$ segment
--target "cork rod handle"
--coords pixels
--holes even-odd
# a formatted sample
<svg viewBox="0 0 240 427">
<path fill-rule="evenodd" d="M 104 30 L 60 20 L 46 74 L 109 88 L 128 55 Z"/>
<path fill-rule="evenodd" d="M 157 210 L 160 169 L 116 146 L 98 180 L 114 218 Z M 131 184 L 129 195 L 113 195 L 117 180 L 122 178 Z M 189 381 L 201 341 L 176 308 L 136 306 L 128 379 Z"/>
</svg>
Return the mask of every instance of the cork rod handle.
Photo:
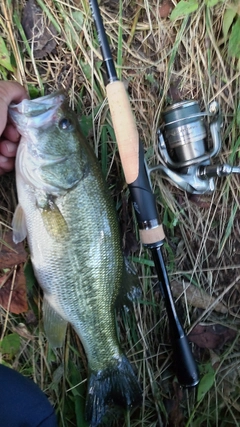
<svg viewBox="0 0 240 427">
<path fill-rule="evenodd" d="M 124 86 L 123 82 L 119 81 L 109 83 L 106 87 L 107 95 L 114 129 L 120 155 L 122 165 L 126 181 L 129 184 L 133 183 L 138 177 L 139 171 L 139 136 L 127 93 Z"/>
</svg>

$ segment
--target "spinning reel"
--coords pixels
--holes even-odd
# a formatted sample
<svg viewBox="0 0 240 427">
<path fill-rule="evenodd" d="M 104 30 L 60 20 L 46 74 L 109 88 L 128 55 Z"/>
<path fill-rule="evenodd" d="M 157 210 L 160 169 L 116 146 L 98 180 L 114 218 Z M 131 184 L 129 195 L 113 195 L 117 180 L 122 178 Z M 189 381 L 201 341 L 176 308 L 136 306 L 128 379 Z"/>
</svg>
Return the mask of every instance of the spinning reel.
<svg viewBox="0 0 240 427">
<path fill-rule="evenodd" d="M 207 111 L 201 112 L 197 101 L 192 100 L 179 102 L 167 108 L 163 113 L 164 123 L 158 131 L 158 145 L 159 155 L 163 164 L 148 168 L 148 174 L 157 170 L 164 176 L 168 177 L 179 188 L 193 194 L 200 194 L 213 191 L 215 187 L 214 178 L 227 176 L 233 173 L 240 173 L 240 167 L 233 167 L 227 164 L 213 165 L 210 160 L 217 156 L 221 148 L 221 138 L 220 131 L 222 123 L 220 111 L 218 103 L 214 101 L 210 103 Z M 209 132 L 211 135 L 211 144 L 207 143 Z M 207 128 L 207 120 L 209 123 L 209 131 Z"/>
</svg>

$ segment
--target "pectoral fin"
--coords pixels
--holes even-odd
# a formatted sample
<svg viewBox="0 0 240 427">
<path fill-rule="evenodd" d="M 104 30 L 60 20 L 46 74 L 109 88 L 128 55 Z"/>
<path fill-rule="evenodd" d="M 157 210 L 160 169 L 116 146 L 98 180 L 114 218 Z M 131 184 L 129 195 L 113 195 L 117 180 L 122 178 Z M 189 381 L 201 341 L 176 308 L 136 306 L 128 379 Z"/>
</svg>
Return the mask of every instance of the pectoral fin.
<svg viewBox="0 0 240 427">
<path fill-rule="evenodd" d="M 58 347 L 62 347 L 65 338 L 66 330 L 68 322 L 61 317 L 52 307 L 46 299 L 44 296 L 43 303 L 43 317 L 44 329 L 48 340 L 51 346 L 51 347 L 55 348 Z"/>
<path fill-rule="evenodd" d="M 26 226 L 25 215 L 23 210 L 20 204 L 18 204 L 14 214 L 12 222 L 13 232 L 13 240 L 16 244 L 22 241 L 26 238 L 27 234 L 27 230 Z"/>
<path fill-rule="evenodd" d="M 41 210 L 41 214 L 44 224 L 45 227 L 47 231 L 50 235 L 52 237 L 55 239 L 60 239 L 65 237 L 68 232 L 68 227 L 66 222 L 63 216 L 55 202 L 52 200 L 48 200 L 46 206 L 42 209 Z"/>
</svg>

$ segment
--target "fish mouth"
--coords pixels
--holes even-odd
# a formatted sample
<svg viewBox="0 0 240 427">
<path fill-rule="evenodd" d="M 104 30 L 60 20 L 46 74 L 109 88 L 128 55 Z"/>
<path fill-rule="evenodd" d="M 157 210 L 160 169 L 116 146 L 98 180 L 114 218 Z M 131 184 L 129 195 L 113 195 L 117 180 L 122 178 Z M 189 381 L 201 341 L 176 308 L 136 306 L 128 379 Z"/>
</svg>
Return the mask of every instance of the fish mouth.
<svg viewBox="0 0 240 427">
<path fill-rule="evenodd" d="M 59 91 L 33 100 L 24 99 L 23 101 L 18 104 L 10 104 L 9 109 L 9 114 L 12 121 L 17 127 L 18 130 L 20 131 L 27 127 L 36 128 L 42 127 L 44 125 L 51 124 L 54 119 L 56 115 L 57 110 L 62 106 L 66 99 L 65 95 L 63 91 Z"/>
</svg>

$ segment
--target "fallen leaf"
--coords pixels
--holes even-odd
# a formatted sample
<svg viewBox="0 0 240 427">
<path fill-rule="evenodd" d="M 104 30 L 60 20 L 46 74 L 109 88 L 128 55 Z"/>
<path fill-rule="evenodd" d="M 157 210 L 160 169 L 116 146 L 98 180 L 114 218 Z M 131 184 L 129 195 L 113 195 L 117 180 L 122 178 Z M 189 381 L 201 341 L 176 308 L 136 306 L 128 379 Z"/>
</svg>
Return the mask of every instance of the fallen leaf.
<svg viewBox="0 0 240 427">
<path fill-rule="evenodd" d="M 213 7 L 218 4 L 221 0 L 205 0 L 205 2 L 206 6 L 210 8 Z"/>
<path fill-rule="evenodd" d="M 174 7 L 174 5 L 172 1 L 170 0 L 163 0 L 160 5 L 159 8 L 159 16 L 162 18 L 167 18 L 172 11 Z"/>
<path fill-rule="evenodd" d="M 208 209 L 209 211 L 211 204 L 211 199 L 208 195 L 202 194 L 204 195 L 191 194 L 189 196 L 188 194 L 188 199 L 193 203 L 197 205 L 199 207 L 204 209 Z"/>
<path fill-rule="evenodd" d="M 168 95 L 173 103 L 179 102 L 182 101 L 183 96 L 181 86 L 181 79 L 179 78 L 172 78 L 170 82 L 170 86 L 168 91 Z"/>
<path fill-rule="evenodd" d="M 215 379 L 215 372 L 211 364 L 208 364 L 204 366 L 206 371 L 204 374 L 201 378 L 200 382 L 198 386 L 197 395 L 197 402 L 198 402 L 203 399 L 203 398 L 208 391 L 210 390 L 214 383 Z"/>
<path fill-rule="evenodd" d="M 79 31 L 82 31 L 84 24 L 84 15 L 81 10 L 77 10 L 77 11 L 72 12 L 72 16 L 73 20 L 72 24 L 75 29 Z"/>
<path fill-rule="evenodd" d="M 0 240 L 1 249 L 0 254 L 0 268 L 2 269 L 10 267 L 13 267 L 14 265 L 18 265 L 25 262 L 27 259 L 27 254 L 24 248 L 24 246 L 22 242 L 17 244 L 14 243 L 12 239 L 12 231 L 8 231 L 4 234 L 3 239 Z"/>
<path fill-rule="evenodd" d="M 190 14 L 198 9 L 199 5 L 197 1 L 198 0 L 192 0 L 184 1 L 186 0 L 181 0 L 176 6 L 173 10 L 170 17 L 171 20 L 174 20 L 179 18 Z"/>
<path fill-rule="evenodd" d="M 236 11 L 235 8 L 227 8 L 225 11 L 223 18 L 222 30 L 223 32 L 224 40 L 226 43 L 228 35 L 230 29 L 232 25 L 236 15 Z"/>
<path fill-rule="evenodd" d="M 173 281 L 171 286 L 173 295 L 176 299 L 181 296 L 186 299 L 188 304 L 198 308 L 206 309 L 211 306 L 215 302 L 215 298 L 210 295 L 202 289 L 200 289 L 193 285 L 189 283 L 185 283 L 185 287 L 180 283 L 176 281 Z M 213 306 L 213 310 L 225 314 L 228 312 L 228 309 L 223 303 L 219 302 Z"/>
<path fill-rule="evenodd" d="M 33 52 L 34 58 L 43 58 L 53 51 L 56 46 L 56 42 L 54 36 L 58 33 L 53 25 L 45 15 L 42 10 L 37 4 L 34 0 L 28 0 L 25 7 L 23 11 L 22 21 L 22 25 L 30 46 Z"/>
<path fill-rule="evenodd" d="M 0 65 L 1 65 L 5 68 L 10 71 L 13 71 L 13 68 L 11 62 L 10 54 L 7 48 L 3 38 L 1 36 L 0 38 Z"/>
<path fill-rule="evenodd" d="M 228 47 L 228 52 L 231 57 L 233 57 L 240 58 L 240 42 L 239 38 L 240 26 L 240 17 L 238 17 L 238 18 L 234 24 L 229 38 Z"/>
<path fill-rule="evenodd" d="M 33 269 L 32 264 L 30 258 L 26 264 L 25 264 L 24 268 L 24 272 L 26 280 L 26 284 L 28 292 L 32 292 L 34 286 L 36 282 L 36 280 Z"/>
<path fill-rule="evenodd" d="M 183 399 L 183 390 L 178 383 L 174 381 L 173 384 L 173 392 L 171 396 L 171 399 L 166 399 L 164 403 L 165 403 L 165 408 L 167 412 L 168 416 L 168 422 L 167 427 L 184 427 L 185 423 L 184 422 L 184 416 L 183 411 L 181 405 L 181 403 Z"/>
<path fill-rule="evenodd" d="M 7 354 L 11 357 L 10 358 L 14 356 L 19 351 L 20 347 L 20 338 L 18 334 L 14 333 L 13 333 L 4 337 L 2 341 L 0 341 L 0 350 L 3 354 Z"/>
<path fill-rule="evenodd" d="M 204 325 L 198 324 L 190 333 L 188 336 L 189 340 L 197 345 L 202 348 L 214 349 L 218 348 L 218 349 L 222 348 L 225 343 L 229 341 L 233 341 L 236 336 L 236 331 L 226 327 L 219 324 L 209 325 Z"/>
<path fill-rule="evenodd" d="M 28 311 L 26 281 L 22 265 L 17 271 L 15 278 L 14 283 L 12 284 L 14 269 L 0 277 L 0 304 L 3 308 L 7 310 L 9 305 L 9 311 L 12 313 L 17 314 Z M 9 303 L 9 297 L 10 299 L 10 306 Z"/>
</svg>

